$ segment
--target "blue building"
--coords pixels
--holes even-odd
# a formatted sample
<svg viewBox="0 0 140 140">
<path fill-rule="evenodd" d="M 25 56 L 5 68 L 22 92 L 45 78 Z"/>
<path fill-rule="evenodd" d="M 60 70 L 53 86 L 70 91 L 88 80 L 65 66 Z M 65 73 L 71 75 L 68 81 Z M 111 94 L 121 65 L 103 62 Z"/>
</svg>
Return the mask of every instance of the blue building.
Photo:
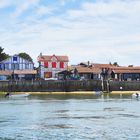
<svg viewBox="0 0 140 140">
<path fill-rule="evenodd" d="M 36 69 L 35 71 L 34 68 L 34 63 L 31 61 L 29 61 L 17 55 L 13 55 L 15 56 L 10 56 L 10 57 L 0 62 L 0 80 L 4 80 L 11 79 L 15 80 L 20 79 L 28 79 L 26 80 L 34 79 L 37 73 Z"/>
</svg>

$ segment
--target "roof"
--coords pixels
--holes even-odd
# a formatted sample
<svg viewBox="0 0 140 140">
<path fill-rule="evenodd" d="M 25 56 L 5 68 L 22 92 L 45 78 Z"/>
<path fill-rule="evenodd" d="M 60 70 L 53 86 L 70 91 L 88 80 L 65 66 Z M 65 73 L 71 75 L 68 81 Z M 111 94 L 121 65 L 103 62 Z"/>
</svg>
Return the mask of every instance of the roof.
<svg viewBox="0 0 140 140">
<path fill-rule="evenodd" d="M 14 70 L 14 74 L 22 75 L 23 74 L 37 74 L 37 71 L 35 70 Z M 9 75 L 13 74 L 13 70 L 0 70 L 0 75 Z"/>
<path fill-rule="evenodd" d="M 15 70 L 14 73 L 17 74 L 37 74 L 37 70 Z"/>
<path fill-rule="evenodd" d="M 69 61 L 68 56 L 63 56 L 49 55 L 43 55 L 38 57 L 38 61 L 51 61 L 52 56 L 53 57 L 57 57 L 55 58 L 59 61 L 68 62 Z"/>
<path fill-rule="evenodd" d="M 0 75 L 11 75 L 12 73 L 12 71 L 8 70 L 0 70 Z"/>
<path fill-rule="evenodd" d="M 113 68 L 112 70 L 114 73 L 118 73 L 122 74 L 123 73 L 140 73 L 140 67 L 115 67 L 117 68 Z"/>
<path fill-rule="evenodd" d="M 117 67 L 111 64 L 103 64 L 93 63 L 92 65 L 93 67 L 104 68 L 112 68 Z"/>
<path fill-rule="evenodd" d="M 68 75 L 72 74 L 72 72 L 67 70 L 63 70 L 65 71 L 58 72 L 58 74 L 64 74 Z"/>
<path fill-rule="evenodd" d="M 80 73 L 92 73 L 97 74 L 101 73 L 101 70 L 98 68 L 91 67 L 87 67 L 77 66 L 76 68 L 79 74 Z"/>
</svg>

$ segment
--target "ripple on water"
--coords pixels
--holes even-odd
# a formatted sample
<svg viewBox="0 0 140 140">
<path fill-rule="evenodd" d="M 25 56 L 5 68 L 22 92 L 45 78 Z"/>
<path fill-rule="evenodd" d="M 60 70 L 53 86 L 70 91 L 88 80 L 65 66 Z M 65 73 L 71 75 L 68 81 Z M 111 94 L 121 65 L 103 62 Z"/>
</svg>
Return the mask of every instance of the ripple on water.
<svg viewBox="0 0 140 140">
<path fill-rule="evenodd" d="M 48 99 L 36 98 L 35 99 L 33 95 L 29 100 L 0 100 L 0 108 L 1 112 L 0 119 L 0 140 L 48 140 L 52 139 L 57 140 L 64 140 L 73 139 L 88 140 L 93 139 L 102 140 L 110 140 L 136 139 L 140 139 L 140 110 L 137 109 L 138 106 L 140 106 L 140 102 L 136 101 L 131 102 L 131 99 L 85 99 L 79 99 L 81 100 L 73 99 L 66 99 L 60 100 Z"/>
<path fill-rule="evenodd" d="M 105 111 L 125 111 L 125 109 L 124 108 L 116 107 L 109 107 L 102 109 Z"/>
<path fill-rule="evenodd" d="M 117 114 L 118 116 L 131 118 L 140 118 L 140 116 L 139 115 L 129 114 Z"/>
</svg>

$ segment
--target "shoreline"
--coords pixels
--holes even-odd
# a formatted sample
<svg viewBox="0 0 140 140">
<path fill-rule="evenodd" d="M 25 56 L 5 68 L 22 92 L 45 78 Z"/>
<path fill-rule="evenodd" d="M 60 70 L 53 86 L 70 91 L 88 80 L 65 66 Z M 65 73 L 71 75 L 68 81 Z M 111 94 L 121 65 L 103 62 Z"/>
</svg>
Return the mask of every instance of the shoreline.
<svg viewBox="0 0 140 140">
<path fill-rule="evenodd" d="M 13 92 L 11 93 L 17 94 L 28 93 L 32 95 L 101 95 L 101 94 L 94 91 L 74 91 L 72 92 Z M 110 93 L 106 92 L 101 93 L 103 94 L 106 95 L 104 94 L 115 95 L 121 95 L 119 94 L 124 95 L 133 95 L 131 94 L 138 92 L 136 93 L 140 93 L 140 91 L 111 91 L 113 92 L 108 92 Z M 6 93 L 8 92 L 0 92 L 1 96 L 2 95 Z"/>
</svg>

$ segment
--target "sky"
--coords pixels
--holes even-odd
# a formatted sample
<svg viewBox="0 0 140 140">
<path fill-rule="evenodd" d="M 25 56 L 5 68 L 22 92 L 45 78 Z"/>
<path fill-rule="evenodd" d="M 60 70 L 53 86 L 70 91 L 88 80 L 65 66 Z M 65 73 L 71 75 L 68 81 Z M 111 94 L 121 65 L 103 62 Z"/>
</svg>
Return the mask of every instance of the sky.
<svg viewBox="0 0 140 140">
<path fill-rule="evenodd" d="M 25 52 L 29 54 L 33 59 L 36 66 L 37 66 L 37 56 L 41 53 L 44 55 L 67 55 L 69 58 L 69 64 L 77 64 L 81 62 L 85 62 L 89 61 L 95 63 L 101 63 L 118 62 L 119 65 L 131 65 L 140 66 L 140 8 L 140 0 L 0 0 L 0 44 L 4 49 L 4 51 L 10 55 L 17 54 L 21 52 Z"/>
</svg>

